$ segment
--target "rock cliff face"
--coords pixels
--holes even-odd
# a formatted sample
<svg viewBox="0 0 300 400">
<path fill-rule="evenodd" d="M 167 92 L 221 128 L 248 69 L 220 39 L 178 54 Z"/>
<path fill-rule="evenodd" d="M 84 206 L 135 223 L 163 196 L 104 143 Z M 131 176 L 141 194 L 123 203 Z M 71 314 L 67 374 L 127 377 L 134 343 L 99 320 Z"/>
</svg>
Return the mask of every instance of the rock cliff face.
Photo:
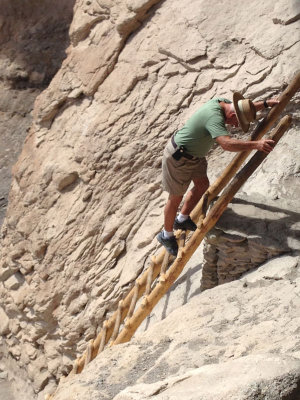
<svg viewBox="0 0 300 400">
<path fill-rule="evenodd" d="M 10 171 L 18 156 L 32 120 L 31 113 L 35 99 L 40 92 L 47 87 L 65 57 L 65 50 L 69 43 L 68 28 L 71 22 L 74 0 L 51 1 L 45 0 L 41 8 L 36 1 L 17 1 L 2 0 L 0 4 L 0 87 L 1 92 L 0 105 L 0 178 L 1 182 L 0 195 L 0 225 L 2 225 L 7 204 L 7 200 L 11 177 Z"/>
<path fill-rule="evenodd" d="M 77 0 L 69 33 L 70 44 L 61 67 L 44 91 L 36 98 L 32 123 L 21 154 L 14 168 L 6 218 L 2 226 L 0 281 L 3 347 L 10 370 L 18 371 L 17 383 L 28 381 L 28 399 L 54 389 L 61 375 L 68 373 L 76 356 L 84 351 L 87 341 L 95 336 L 103 319 L 114 307 L 146 265 L 150 256 L 158 247 L 155 236 L 162 226 L 163 206 L 167 196 L 161 191 L 160 174 L 162 151 L 167 140 L 202 103 L 216 95 L 231 98 L 232 92 L 238 90 L 255 101 L 279 94 L 296 71 L 299 60 L 299 7 L 297 1 L 277 1 L 275 8 L 272 0 L 247 2 L 238 8 L 234 0 L 216 2 L 215 6 L 201 0 L 165 0 Z M 26 90 L 48 83 L 63 57 L 65 31 L 72 2 L 62 2 L 54 9 L 49 0 L 45 6 L 52 10 L 48 20 L 40 21 L 39 5 L 32 1 L 14 26 L 15 32 L 25 32 L 16 39 L 16 49 L 7 45 L 15 65 L 2 83 L 7 89 L 7 102 L 10 106 L 14 88 L 11 81 L 24 85 Z M 225 321 L 218 317 L 225 311 L 209 304 L 217 305 L 219 297 L 211 298 L 208 292 L 200 293 L 200 282 L 192 304 L 204 302 L 202 316 L 186 303 L 184 312 L 200 327 L 193 347 L 177 338 L 178 351 L 174 353 L 174 365 L 180 363 L 187 352 L 190 361 L 176 369 L 168 368 L 168 375 L 179 375 L 199 366 L 193 363 L 199 355 L 198 348 L 209 345 L 206 340 L 213 337 L 218 350 L 212 344 L 201 364 L 224 361 L 257 352 L 277 352 L 277 346 L 264 346 L 267 337 L 276 333 L 268 328 L 261 338 L 257 334 L 255 343 L 242 344 L 248 327 L 241 319 L 243 312 L 231 318 L 240 327 L 222 336 Z M 299 113 L 297 109 L 300 96 L 295 96 L 287 111 L 294 116 L 294 125 L 243 190 L 250 196 L 261 195 L 264 203 L 276 201 L 276 209 L 293 207 L 294 217 L 288 227 L 297 231 L 299 160 Z M 299 287 L 299 273 L 295 259 L 295 245 L 289 243 L 284 251 L 290 252 L 293 259 L 283 284 L 283 294 L 291 294 L 285 305 L 290 316 L 277 316 L 284 326 L 294 315 Z M 102 379 L 114 389 L 101 390 L 101 399 L 111 399 L 127 386 L 135 384 L 139 376 L 118 386 L 117 382 L 123 375 L 116 374 Z M 216 149 L 209 158 L 209 176 L 212 181 L 233 156 Z M 132 348 L 127 344 L 119 349 L 109 349 L 99 368 L 110 368 L 109 362 L 120 356 L 119 369 L 126 366 Z M 30 33 L 24 26 L 24 21 L 36 21 L 28 42 L 33 55 L 20 58 L 17 50 Z M 286 348 L 281 344 L 280 351 L 299 358 L 299 333 L 293 324 L 294 342 Z M 234 313 L 257 299 L 249 286 L 244 297 L 239 295 Z M 168 326 L 161 322 L 157 329 L 164 331 L 166 337 L 176 336 L 176 313 Z M 201 342 L 202 318 L 209 313 L 216 320 Z M 61 35 L 43 49 L 39 35 L 49 36 L 56 28 Z M 162 354 L 169 343 L 152 345 L 153 354 Z M 233 298 L 238 295 L 240 282 L 229 285 Z M 140 333 L 136 346 L 145 347 L 149 340 Z M 66 385 L 57 399 L 70 399 Z M 275 315 L 270 313 L 259 322 L 267 325 Z M 85 384 L 97 384 L 90 375 L 84 375 Z M 245 347 L 239 352 L 233 351 L 235 340 Z M 53 65 L 38 56 L 44 50 Z M 78 396 L 90 396 L 91 392 L 80 388 Z M 25 112 L 26 116 L 36 94 L 35 90 Z M 276 288 L 268 281 L 269 297 Z M 158 371 L 149 381 L 161 381 Z M 298 363 L 291 360 L 291 370 L 297 371 Z M 174 302 L 179 308 L 185 295 Z M 253 330 L 259 321 L 253 317 Z M 118 399 L 135 398 L 126 394 Z M 21 129 L 28 126 L 30 117 Z"/>
</svg>

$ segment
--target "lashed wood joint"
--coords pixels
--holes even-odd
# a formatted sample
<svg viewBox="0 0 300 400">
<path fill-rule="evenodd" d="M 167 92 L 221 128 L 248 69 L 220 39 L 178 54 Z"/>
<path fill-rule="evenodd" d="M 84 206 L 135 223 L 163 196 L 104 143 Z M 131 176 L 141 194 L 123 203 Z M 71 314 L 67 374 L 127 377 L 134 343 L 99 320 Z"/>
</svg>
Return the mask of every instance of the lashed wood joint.
<svg viewBox="0 0 300 400">
<path fill-rule="evenodd" d="M 141 303 L 141 307 L 144 308 L 146 308 L 147 307 L 149 302 L 148 301 L 147 297 L 144 297 Z"/>
</svg>

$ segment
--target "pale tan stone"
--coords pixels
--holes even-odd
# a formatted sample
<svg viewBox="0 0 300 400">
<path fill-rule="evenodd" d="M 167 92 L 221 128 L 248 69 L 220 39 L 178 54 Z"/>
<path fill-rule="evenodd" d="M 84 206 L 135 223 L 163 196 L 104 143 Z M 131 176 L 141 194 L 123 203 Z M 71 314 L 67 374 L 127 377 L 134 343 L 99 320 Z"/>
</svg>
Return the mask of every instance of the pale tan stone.
<svg viewBox="0 0 300 400">
<path fill-rule="evenodd" d="M 217 95 L 231 98 L 233 91 L 238 90 L 254 99 L 263 99 L 279 94 L 295 72 L 299 52 L 297 12 L 283 0 L 276 3 L 252 1 L 238 8 L 233 0 L 211 3 L 201 0 L 193 1 L 166 0 L 161 2 L 153 0 L 78 0 L 74 5 L 74 16 L 70 31 L 70 43 L 59 71 L 35 102 L 32 124 L 19 159 L 14 168 L 7 216 L 1 232 L 0 278 L 5 284 L 0 290 L 4 310 L 11 322 L 12 334 L 17 341 L 9 339 L 7 352 L 16 345 L 15 357 L 20 357 L 18 367 L 27 373 L 21 354 L 30 342 L 35 349 L 28 357 L 44 360 L 39 365 L 31 363 L 30 376 L 37 381 L 34 387 L 40 391 L 54 372 L 56 379 L 71 369 L 75 358 L 84 351 L 86 344 L 99 330 L 106 314 L 113 311 L 158 247 L 155 236 L 163 225 L 163 208 L 167 197 L 160 184 L 162 150 L 167 140 L 204 102 Z M 293 305 L 297 303 L 297 286 L 288 282 L 297 270 L 288 259 L 278 259 L 283 272 L 278 275 L 268 269 L 269 279 L 261 277 L 240 284 L 232 283 L 223 292 L 216 288 L 204 295 L 200 291 L 202 249 L 172 289 L 142 326 L 139 335 L 143 335 L 139 345 L 151 348 L 147 343 L 163 334 L 176 342 L 179 348 L 166 354 L 162 361 L 172 360 L 173 366 L 181 365 L 182 372 L 209 362 L 222 362 L 249 352 L 277 351 L 279 346 L 282 353 L 297 353 L 297 318 Z M 288 200 L 299 201 L 298 171 L 299 167 L 298 96 L 288 108 L 296 123 L 266 160 L 262 168 L 242 188 L 252 201 L 257 194 L 276 203 L 277 215 L 270 209 L 256 216 L 254 206 L 247 210 L 237 207 L 236 212 L 250 224 L 257 218 L 273 231 L 275 219 L 288 220 L 285 250 L 297 249 L 298 222 L 292 222 L 299 210 L 288 206 L 289 215 L 280 211 Z M 124 345 L 121 350 L 108 350 L 99 370 L 112 371 L 113 377 L 106 387 L 113 387 L 123 380 L 129 386 L 136 383 L 120 378 L 121 368 L 112 369 L 111 353 L 130 376 L 130 363 L 138 363 L 141 353 Z M 1 53 L 0 74 L 7 81 L 30 80 L 33 85 L 42 81 L 44 72 L 27 69 L 21 59 Z M 4 84 L 0 110 L 10 108 L 19 119 L 11 118 L 14 127 L 26 131 L 21 115 L 27 113 L 37 94 L 29 91 L 16 98 Z M 30 0 L 24 9 L 25 17 L 15 22 L 13 37 L 17 40 L 20 27 L 31 26 L 29 33 L 33 39 L 38 32 L 39 9 Z M 228 240 L 221 250 L 224 282 L 242 272 L 248 266 L 246 252 L 233 245 L 240 254 L 240 261 L 230 269 L 225 257 L 228 253 Z M 216 148 L 209 156 L 209 177 L 212 182 L 234 155 Z M 274 256 L 274 248 L 265 243 L 254 243 L 249 251 L 252 265 Z M 52 15 L 61 19 L 73 5 L 71 1 L 67 5 L 62 1 Z M 172 320 L 165 321 L 167 315 L 188 302 Z M 271 283 L 275 285 L 268 295 L 258 287 Z M 25 275 L 24 283 L 14 280 L 18 270 Z M 137 367 L 146 380 L 148 364 Z M 216 270 L 208 275 L 208 287 L 212 286 Z M 81 399 L 91 394 L 78 385 Z M 148 333 L 160 319 L 164 320 L 153 334 Z M 113 397 L 104 388 L 98 398 Z M 276 333 L 268 320 L 279 320 Z M 253 324 L 251 309 L 259 311 Z M 281 301 L 271 296 L 281 290 Z M 269 337 L 276 337 L 277 345 L 272 346 Z M 94 379 L 91 365 L 88 382 Z M 215 262 L 213 251 L 208 261 Z M 3 31 L 7 39 L 9 31 Z M 41 370 L 41 378 L 35 378 Z"/>
<path fill-rule="evenodd" d="M 23 277 L 20 273 L 17 273 L 13 275 L 5 281 L 4 286 L 9 290 L 15 290 L 19 288 L 22 284 L 24 282 L 24 278 Z"/>
<path fill-rule="evenodd" d="M 1 322 L 0 329 L 0 335 L 4 335 L 8 334 L 10 330 L 9 327 L 9 319 L 7 315 L 3 309 L 4 308 L 0 307 L 0 318 Z"/>
</svg>

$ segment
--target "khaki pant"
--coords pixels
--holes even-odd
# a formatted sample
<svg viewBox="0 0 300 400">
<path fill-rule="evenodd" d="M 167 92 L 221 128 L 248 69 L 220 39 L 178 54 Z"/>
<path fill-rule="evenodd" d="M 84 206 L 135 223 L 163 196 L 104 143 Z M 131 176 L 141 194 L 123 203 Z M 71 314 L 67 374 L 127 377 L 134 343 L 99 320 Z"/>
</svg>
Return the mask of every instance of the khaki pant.
<svg viewBox="0 0 300 400">
<path fill-rule="evenodd" d="M 163 190 L 167 191 L 169 194 L 176 195 L 184 195 L 193 179 L 207 177 L 207 162 L 205 157 L 199 158 L 195 158 L 191 160 L 183 157 L 178 161 L 173 158 L 172 155 L 175 151 L 175 150 L 170 140 L 166 146 L 163 156 L 162 167 L 162 174 Z"/>
</svg>

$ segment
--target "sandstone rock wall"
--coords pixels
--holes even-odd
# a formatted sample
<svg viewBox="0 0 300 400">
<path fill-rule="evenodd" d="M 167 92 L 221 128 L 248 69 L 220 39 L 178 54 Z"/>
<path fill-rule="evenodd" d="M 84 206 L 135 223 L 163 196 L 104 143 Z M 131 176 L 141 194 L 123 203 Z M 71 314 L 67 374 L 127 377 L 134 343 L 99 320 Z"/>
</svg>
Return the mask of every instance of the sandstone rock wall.
<svg viewBox="0 0 300 400">
<path fill-rule="evenodd" d="M 161 192 L 160 169 L 163 146 L 167 140 L 202 103 L 216 95 L 230 97 L 236 89 L 256 100 L 280 93 L 296 71 L 299 51 L 299 12 L 297 2 L 278 1 L 275 8 L 271 0 L 262 3 L 255 0 L 237 8 L 235 0 L 217 2 L 214 6 L 203 0 L 187 0 L 183 6 L 180 0 L 135 0 L 121 1 L 101 0 L 79 1 L 75 4 L 73 21 L 70 28 L 70 45 L 61 67 L 46 89 L 35 101 L 33 122 L 21 155 L 14 168 L 7 215 L 1 231 L 1 312 L 5 325 L 2 334 L 10 360 L 23 369 L 35 392 L 52 390 L 61 375 L 69 371 L 76 355 L 83 352 L 87 341 L 95 336 L 101 322 L 128 290 L 132 282 L 145 267 L 150 256 L 158 247 L 155 236 L 162 226 L 162 216 L 166 195 Z M 296 110 L 299 99 L 296 95 L 288 110 L 296 116 L 294 128 L 288 133 L 290 139 L 278 146 L 278 152 L 284 151 L 283 158 L 270 155 L 269 162 L 275 164 L 284 158 L 284 165 L 276 175 L 256 174 L 248 191 L 254 190 L 256 179 L 265 180 L 265 188 L 272 184 L 279 201 L 297 193 L 292 188 L 299 173 L 299 163 L 293 140 L 297 134 L 298 126 Z M 210 177 L 212 181 L 233 155 L 218 150 L 210 156 Z M 266 196 L 271 198 L 275 194 L 267 191 Z"/>
<path fill-rule="evenodd" d="M 11 169 L 20 153 L 23 143 L 32 121 L 32 112 L 34 100 L 40 92 L 46 88 L 66 56 L 65 51 L 69 42 L 68 30 L 72 17 L 73 7 L 75 0 L 49 1 L 43 1 L 42 8 L 37 1 L 17 1 L 1 0 L 0 7 L 0 114 L 0 179 L 1 183 L 0 192 L 0 225 L 2 225 L 6 209 L 11 178 Z"/>
</svg>

